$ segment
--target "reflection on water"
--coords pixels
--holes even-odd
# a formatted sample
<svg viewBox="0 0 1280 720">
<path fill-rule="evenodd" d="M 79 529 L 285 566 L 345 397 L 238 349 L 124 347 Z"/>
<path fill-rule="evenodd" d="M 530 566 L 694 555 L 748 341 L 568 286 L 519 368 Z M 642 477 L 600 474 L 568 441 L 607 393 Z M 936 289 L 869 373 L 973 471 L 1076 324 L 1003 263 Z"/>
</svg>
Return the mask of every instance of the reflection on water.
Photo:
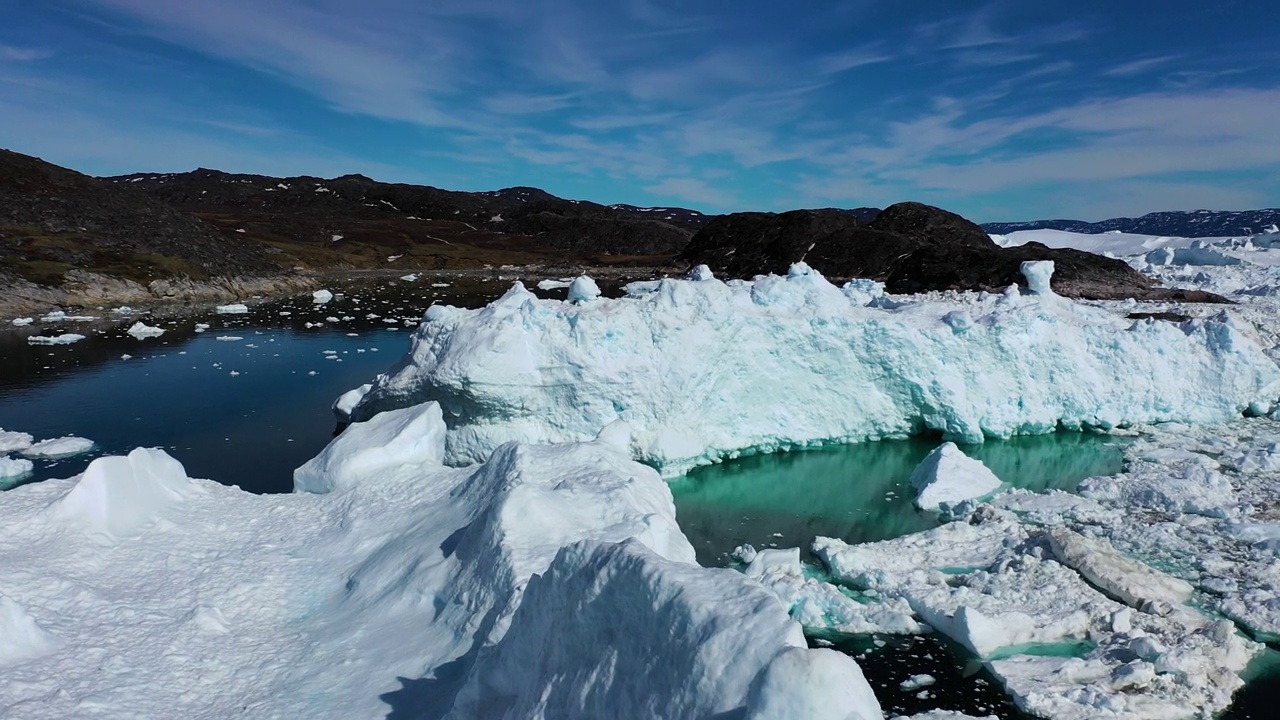
<svg viewBox="0 0 1280 720">
<path fill-rule="evenodd" d="M 854 543 L 892 538 L 935 526 L 934 514 L 915 510 L 908 480 L 915 466 L 940 442 L 934 439 L 915 438 L 863 443 L 778 454 L 752 456 L 697 469 L 672 483 L 680 526 L 693 543 L 702 564 L 724 565 L 728 555 L 738 544 L 807 548 L 815 536 L 835 537 Z M 1120 472 L 1123 459 L 1118 438 L 1080 433 L 1056 433 L 962 447 L 967 454 L 984 462 L 998 477 L 1013 486 L 1035 490 L 1054 488 L 1072 490 L 1082 478 Z"/>
</svg>

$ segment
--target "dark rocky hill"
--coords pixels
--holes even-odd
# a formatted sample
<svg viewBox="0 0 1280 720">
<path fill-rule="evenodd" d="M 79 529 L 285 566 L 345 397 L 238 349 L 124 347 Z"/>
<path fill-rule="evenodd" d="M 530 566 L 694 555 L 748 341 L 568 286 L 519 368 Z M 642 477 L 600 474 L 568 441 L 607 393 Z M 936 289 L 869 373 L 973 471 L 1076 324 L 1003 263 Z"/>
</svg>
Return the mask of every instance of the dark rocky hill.
<svg viewBox="0 0 1280 720">
<path fill-rule="evenodd" d="M 746 277 L 765 272 L 784 272 L 791 263 L 802 260 L 832 278 L 867 277 L 884 281 L 889 291 L 902 293 L 950 289 L 1001 289 L 1013 283 L 1023 283 L 1019 268 L 1023 260 L 1054 260 L 1056 267 L 1053 286 L 1063 295 L 1092 298 L 1150 297 L 1156 291 L 1151 280 L 1119 261 L 1080 251 L 1050 249 L 1036 242 L 1010 249 L 999 248 L 979 226 L 955 214 L 930 206 L 911 202 L 891 205 L 866 224 L 849 213 L 835 210 L 801 210 L 778 214 L 738 213 L 713 219 L 693 237 L 679 259 L 692 263 L 704 263 L 723 276 Z"/>
<path fill-rule="evenodd" d="M 216 276 L 251 276 L 279 272 L 280 266 L 271 260 L 265 248 L 228 239 L 213 228 L 141 191 L 119 186 L 18 153 L 0 149 L 0 270 L 39 284 L 57 283 L 67 271 L 76 269 L 143 282 L 161 278 L 186 277 L 198 280 Z"/>
<path fill-rule="evenodd" d="M 345 235 L 340 226 L 351 221 L 381 224 L 381 231 L 416 236 L 424 223 L 437 223 L 430 234 L 454 242 L 464 234 L 492 242 L 500 236 L 534 240 L 527 248 L 604 255 L 674 255 L 686 244 L 697 224 L 689 220 L 701 213 L 672 209 L 654 213 L 642 208 L 613 208 L 589 202 L 563 199 L 536 188 L 520 187 L 477 193 L 444 190 L 428 186 L 378 182 L 358 174 L 329 179 L 305 177 L 280 178 L 256 175 L 236 175 L 200 168 L 185 174 L 139 174 L 106 178 L 111 183 L 130 186 L 183 210 L 220 223 L 237 222 L 256 225 L 257 231 L 279 239 L 307 243 L 326 242 L 335 234 Z"/>
<path fill-rule="evenodd" d="M 1117 231 L 1127 233 L 1195 238 L 1195 237 L 1234 236 L 1259 233 L 1274 225 L 1280 224 L 1280 208 L 1244 211 L 1214 211 L 1206 210 L 1155 212 L 1135 218 L 1115 218 L 1093 223 L 1074 220 L 1060 219 L 1019 222 L 987 223 L 982 226 L 988 233 L 1002 234 L 1023 230 L 1050 229 L 1092 234 Z"/>
</svg>

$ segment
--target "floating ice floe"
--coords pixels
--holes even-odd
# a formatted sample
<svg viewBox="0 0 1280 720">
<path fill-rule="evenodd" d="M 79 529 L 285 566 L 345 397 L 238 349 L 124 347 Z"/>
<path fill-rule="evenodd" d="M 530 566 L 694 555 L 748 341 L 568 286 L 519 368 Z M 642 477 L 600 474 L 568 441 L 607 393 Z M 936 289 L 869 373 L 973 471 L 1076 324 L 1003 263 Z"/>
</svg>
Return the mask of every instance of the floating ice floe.
<svg viewBox="0 0 1280 720">
<path fill-rule="evenodd" d="M 34 441 L 33 436 L 28 433 L 16 431 L 7 431 L 0 428 L 0 454 L 24 450 L 32 445 Z"/>
<path fill-rule="evenodd" d="M 545 279 L 537 282 L 537 287 L 542 290 L 547 291 L 555 289 L 561 289 L 568 288 L 571 284 L 573 280 L 565 280 Z"/>
<path fill-rule="evenodd" d="M 34 466 L 31 460 L 20 458 L 12 458 L 4 454 L 0 454 L 0 482 L 22 477 L 28 474 L 32 471 Z"/>
<path fill-rule="evenodd" d="M 356 419 L 430 398 L 441 401 L 449 428 L 446 461 L 461 464 L 482 460 L 496 445 L 515 439 L 552 442 L 588 439 L 609 422 L 624 420 L 634 428 L 634 455 L 669 476 L 737 454 L 941 431 L 947 439 L 967 442 L 1068 428 L 1102 428 L 1161 421 L 1222 422 L 1248 409 L 1266 411 L 1280 395 L 1280 369 L 1250 337 L 1250 329 L 1226 317 L 1182 323 L 1138 322 L 1051 295 L 955 295 L 949 300 L 900 298 L 867 306 L 868 289 L 860 282 L 844 292 L 801 263 L 785 277 L 767 276 L 748 282 L 661 280 L 650 293 L 578 303 L 539 299 L 519 284 L 485 308 L 470 310 L 437 305 L 428 310 L 402 362 L 372 382 L 373 387 L 352 411 Z M 1039 288 L 1049 268 L 1039 265 L 1030 269 Z"/>
<path fill-rule="evenodd" d="M 100 717 L 191 715 L 330 718 L 377 717 L 404 712 L 457 720 L 476 717 L 720 717 L 870 720 L 883 714 L 855 661 L 832 650 L 808 649 L 803 633 L 774 594 L 735 570 L 699 568 L 692 548 L 677 527 L 670 491 L 656 472 L 629 459 L 627 427 L 614 424 L 592 442 L 557 445 L 504 444 L 482 465 L 458 469 L 442 466 L 445 429 L 440 408 L 433 403 L 394 411 L 351 426 L 295 477 L 299 489 L 327 491 L 263 496 L 188 477 L 179 463 L 160 450 L 135 450 L 126 457 L 99 458 L 79 477 L 17 487 L 0 504 L 0 574 L 5 578 L 0 623 L 4 636 L 32 637 L 21 654 L 0 646 L 6 681 L 0 684 L 0 713 L 38 720 L 82 715 L 89 706 Z"/>
<path fill-rule="evenodd" d="M 313 303 L 318 304 L 324 304 L 330 302 L 334 296 L 332 292 L 326 289 L 322 289 L 313 292 L 312 296 L 313 298 Z"/>
<path fill-rule="evenodd" d="M 34 322 L 34 318 L 26 317 L 20 317 L 12 320 L 12 325 L 21 327 L 22 326 L 26 326 L 31 324 Z"/>
<path fill-rule="evenodd" d="M 219 314 L 244 314 L 249 312 L 247 305 L 240 303 L 235 304 L 221 305 L 215 307 L 216 312 Z"/>
<path fill-rule="evenodd" d="M 912 473 L 910 483 L 917 492 L 916 505 L 925 510 L 938 510 L 943 503 L 954 504 L 966 500 L 977 499 L 994 492 L 1001 487 L 1002 481 L 979 460 L 967 457 L 954 443 L 948 442 L 931 451 Z"/>
<path fill-rule="evenodd" d="M 65 311 L 52 311 L 41 317 L 40 321 L 44 323 L 69 322 L 89 322 L 99 319 L 95 316 L 83 315 L 68 315 Z"/>
<path fill-rule="evenodd" d="M 64 437 L 48 439 L 37 442 L 22 450 L 22 454 L 28 457 L 54 459 L 82 454 L 93 449 L 94 442 L 86 438 L 74 436 L 64 436 Z"/>
<path fill-rule="evenodd" d="M 136 321 L 126 332 L 130 335 L 138 339 L 153 337 L 157 337 L 163 334 L 165 330 L 161 328 L 147 325 L 140 321 Z"/>
<path fill-rule="evenodd" d="M 68 345 L 85 339 L 86 336 L 73 333 L 67 333 L 55 336 L 28 336 L 26 340 L 28 344 L 37 345 Z"/>
<path fill-rule="evenodd" d="M 419 274 L 412 273 L 400 277 L 399 280 L 407 282 L 415 282 L 419 278 Z"/>
</svg>

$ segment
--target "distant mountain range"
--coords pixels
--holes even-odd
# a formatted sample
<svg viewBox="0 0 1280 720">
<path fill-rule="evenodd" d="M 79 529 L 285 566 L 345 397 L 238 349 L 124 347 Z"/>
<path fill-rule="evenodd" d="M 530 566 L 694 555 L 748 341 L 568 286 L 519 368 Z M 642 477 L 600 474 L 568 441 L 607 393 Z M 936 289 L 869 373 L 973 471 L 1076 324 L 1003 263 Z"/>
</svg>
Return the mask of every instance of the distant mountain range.
<svg viewBox="0 0 1280 720">
<path fill-rule="evenodd" d="M 981 224 L 988 233 L 1001 234 L 1027 230 L 1050 229 L 1089 234 L 1096 234 L 1116 231 L 1136 234 L 1195 238 L 1257 234 L 1274 225 L 1280 224 L 1280 208 L 1242 211 L 1215 211 L 1207 210 L 1155 212 L 1135 218 L 1115 218 L 1092 223 L 1082 221 L 1062 219 Z"/>
<path fill-rule="evenodd" d="M 888 280 L 899 290 L 1001 286 L 1017 275 L 1014 253 L 998 253 L 986 234 L 1039 228 L 1191 236 L 1231 235 L 1260 231 L 1280 221 L 1280 210 L 1171 212 L 1092 223 L 1064 220 L 976 225 L 939 209 L 907 202 L 885 211 L 869 207 L 713 216 L 681 207 L 644 207 L 564 199 L 530 186 L 483 192 L 459 192 L 426 186 L 378 182 L 362 175 L 321 178 L 232 174 L 204 168 L 184 173 L 148 173 L 95 178 L 22 154 L 0 149 L 0 286 L 12 287 L 15 279 L 51 288 L 64 284 L 74 270 L 145 283 L 168 278 L 208 279 L 285 277 L 297 270 L 478 270 L 530 265 L 559 275 L 602 266 L 676 269 L 685 262 L 705 262 L 729 276 L 749 277 L 758 272 L 778 271 L 800 258 L 836 276 L 865 276 Z M 1125 267 L 1097 267 L 1093 257 L 1053 257 L 1063 268 L 1062 280 L 1078 283 L 1080 292 L 1101 295 L 1111 291 L 1140 294 L 1139 279 L 1124 275 Z M 956 253 L 969 253 L 959 276 Z M 1050 257 L 1039 248 L 1021 252 Z"/>
</svg>

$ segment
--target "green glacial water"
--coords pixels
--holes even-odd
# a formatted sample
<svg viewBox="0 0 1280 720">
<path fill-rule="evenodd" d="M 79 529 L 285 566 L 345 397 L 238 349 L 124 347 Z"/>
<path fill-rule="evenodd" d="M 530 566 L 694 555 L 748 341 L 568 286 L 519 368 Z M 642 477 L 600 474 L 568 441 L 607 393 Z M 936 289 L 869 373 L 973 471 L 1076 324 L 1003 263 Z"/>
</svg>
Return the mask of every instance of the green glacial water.
<svg viewBox="0 0 1280 720">
<path fill-rule="evenodd" d="M 672 483 L 680 526 L 693 544 L 703 565 L 724 565 L 735 547 L 746 542 L 758 547 L 808 547 L 815 536 L 835 537 L 853 543 L 893 538 L 936 526 L 935 514 L 915 510 L 909 478 L 916 465 L 942 441 L 937 439 L 916 438 L 863 443 L 787 453 L 746 457 L 698 469 Z M 1107 436 L 1076 433 L 1058 433 L 962 446 L 963 452 L 982 461 L 1009 486 L 1035 490 L 1058 489 L 1071 490 L 1086 477 L 1119 473 L 1122 465 L 1122 440 Z"/>
</svg>

